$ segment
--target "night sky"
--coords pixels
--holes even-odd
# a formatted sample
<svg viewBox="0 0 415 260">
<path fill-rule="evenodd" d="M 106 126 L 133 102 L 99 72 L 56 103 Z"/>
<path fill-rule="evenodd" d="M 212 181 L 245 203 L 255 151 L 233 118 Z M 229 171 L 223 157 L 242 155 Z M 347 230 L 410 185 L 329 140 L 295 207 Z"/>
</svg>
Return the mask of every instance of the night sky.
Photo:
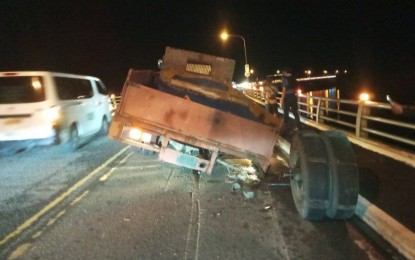
<svg viewBox="0 0 415 260">
<path fill-rule="evenodd" d="M 354 91 L 366 89 L 375 93 L 376 100 L 383 101 L 385 92 L 405 102 L 415 102 L 415 1 L 386 1 L 263 1 L 259 0 L 221 1 L 187 1 L 153 0 L 145 1 L 99 0 L 64 1 L 56 0 L 1 0 L 0 5 L 0 71 L 23 70 L 44 70 L 93 75 L 102 79 L 109 89 L 116 91 L 121 88 L 129 68 L 157 70 L 157 60 L 161 58 L 167 46 L 236 59 L 235 81 L 243 80 L 244 54 L 242 39 L 230 38 L 225 44 L 218 36 L 225 27 L 229 33 L 243 36 L 246 41 L 248 62 L 255 71 L 255 76 L 261 79 L 285 66 L 291 67 L 298 76 L 303 76 L 305 69 L 311 69 L 314 75 L 321 74 L 324 69 L 333 72 L 337 69 L 349 71 L 347 88 Z"/>
</svg>

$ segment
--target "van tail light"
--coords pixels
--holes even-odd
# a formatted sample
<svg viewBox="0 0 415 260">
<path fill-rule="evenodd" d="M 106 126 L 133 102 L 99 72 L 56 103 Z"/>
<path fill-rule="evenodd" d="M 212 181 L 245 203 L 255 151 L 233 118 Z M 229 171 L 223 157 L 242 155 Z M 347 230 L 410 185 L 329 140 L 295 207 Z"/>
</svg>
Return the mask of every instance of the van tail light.
<svg viewBox="0 0 415 260">
<path fill-rule="evenodd" d="M 43 118 L 47 120 L 52 122 L 56 122 L 60 119 L 61 113 L 61 111 L 60 106 L 54 106 L 52 107 L 51 107 L 42 111 L 41 110 L 42 116 Z"/>
</svg>

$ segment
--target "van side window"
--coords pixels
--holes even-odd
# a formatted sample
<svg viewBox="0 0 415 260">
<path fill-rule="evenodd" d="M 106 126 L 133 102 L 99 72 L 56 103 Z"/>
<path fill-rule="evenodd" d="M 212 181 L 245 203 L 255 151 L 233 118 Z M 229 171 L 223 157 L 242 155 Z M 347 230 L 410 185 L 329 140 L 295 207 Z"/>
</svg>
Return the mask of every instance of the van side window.
<svg viewBox="0 0 415 260">
<path fill-rule="evenodd" d="M 55 77 L 55 83 L 57 88 L 57 92 L 60 99 L 63 100 L 80 99 L 91 98 L 93 95 L 93 91 L 92 86 L 90 80 L 81 79 L 73 78 Z"/>
<path fill-rule="evenodd" d="M 97 87 L 97 89 L 100 94 L 107 95 L 108 93 L 107 89 L 106 88 L 102 82 L 100 81 L 95 81 L 95 83 Z"/>
</svg>

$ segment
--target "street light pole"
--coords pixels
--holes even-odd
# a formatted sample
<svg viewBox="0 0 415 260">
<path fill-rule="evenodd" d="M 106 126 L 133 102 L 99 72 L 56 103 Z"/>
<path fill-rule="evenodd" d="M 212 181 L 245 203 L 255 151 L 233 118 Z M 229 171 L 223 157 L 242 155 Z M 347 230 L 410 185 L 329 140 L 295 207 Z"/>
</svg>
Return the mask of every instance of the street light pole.
<svg viewBox="0 0 415 260">
<path fill-rule="evenodd" d="M 229 35 L 229 37 L 237 37 L 241 39 L 242 39 L 244 47 L 245 60 L 245 64 L 248 64 L 247 55 L 246 47 L 246 43 L 244 37 L 243 37 L 239 35 Z"/>
<path fill-rule="evenodd" d="M 242 39 L 244 47 L 245 63 L 245 76 L 247 79 L 250 75 L 250 71 L 248 62 L 247 58 L 246 43 L 244 37 L 243 37 L 240 35 L 229 34 L 225 32 L 224 31 L 221 35 L 221 37 L 223 40 L 227 40 L 227 38 L 232 37 L 234 37 Z"/>
</svg>

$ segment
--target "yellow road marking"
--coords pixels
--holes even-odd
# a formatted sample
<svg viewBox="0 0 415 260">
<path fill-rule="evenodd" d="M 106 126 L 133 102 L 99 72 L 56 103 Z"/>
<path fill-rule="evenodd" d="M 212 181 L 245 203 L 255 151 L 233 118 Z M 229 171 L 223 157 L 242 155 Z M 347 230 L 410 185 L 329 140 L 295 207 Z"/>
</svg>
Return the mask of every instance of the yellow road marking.
<svg viewBox="0 0 415 260">
<path fill-rule="evenodd" d="M 112 168 L 111 170 L 102 176 L 101 177 L 99 180 L 102 181 L 106 181 L 115 169 L 116 168 Z"/>
<path fill-rule="evenodd" d="M 8 260 L 12 260 L 17 259 L 25 253 L 32 245 L 33 244 L 27 243 L 21 245 L 9 256 Z"/>
<path fill-rule="evenodd" d="M 89 190 L 86 190 L 84 193 L 71 202 L 70 205 L 72 206 L 84 198 L 89 192 Z"/>
<path fill-rule="evenodd" d="M 101 177 L 99 180 L 102 181 L 106 181 L 114 171 L 116 168 L 117 167 L 113 167 L 112 169 L 102 176 Z M 124 159 L 121 160 L 119 164 L 121 164 L 125 162 L 133 153 L 132 151 L 131 153 L 127 155 Z"/>
<path fill-rule="evenodd" d="M 61 202 L 73 192 L 80 187 L 109 164 L 116 159 L 130 147 L 129 145 L 121 150 L 116 154 L 100 166 L 93 171 L 88 175 L 79 181 L 58 197 L 47 205 L 36 214 L 27 220 L 4 238 L 4 239 L 0 241 L 0 246 L 5 244 L 11 239 L 19 235 L 24 230 L 29 227 L 42 216 L 51 209 L 57 205 Z"/>
<path fill-rule="evenodd" d="M 32 237 L 32 239 L 36 239 L 36 238 L 40 237 L 43 232 L 44 231 L 39 231 L 35 233 Z"/>
<path fill-rule="evenodd" d="M 65 210 L 63 210 L 59 212 L 54 218 L 50 219 L 48 223 L 47 222 L 47 226 L 48 226 L 52 225 L 55 221 L 65 213 Z"/>
</svg>

